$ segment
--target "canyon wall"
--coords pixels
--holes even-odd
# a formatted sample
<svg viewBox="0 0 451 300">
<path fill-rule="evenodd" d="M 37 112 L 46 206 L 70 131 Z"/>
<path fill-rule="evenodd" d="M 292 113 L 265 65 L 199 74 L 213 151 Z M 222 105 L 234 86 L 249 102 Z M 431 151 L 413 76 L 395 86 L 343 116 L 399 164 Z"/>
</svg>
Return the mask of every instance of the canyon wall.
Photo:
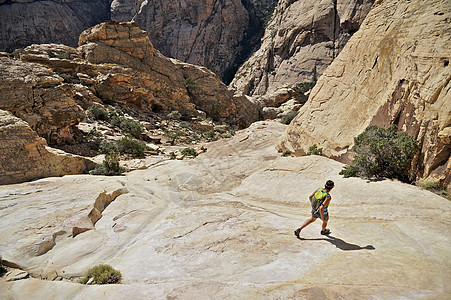
<svg viewBox="0 0 451 300">
<path fill-rule="evenodd" d="M 312 91 L 308 101 L 287 129 L 281 144 L 281 149 L 287 149 L 300 155 L 306 152 L 309 147 L 315 144 L 323 148 L 326 156 L 335 158 L 344 162 L 349 162 L 349 151 L 353 145 L 353 139 L 369 125 L 377 125 L 386 127 L 391 124 L 395 124 L 417 140 L 421 149 L 414 162 L 414 168 L 418 179 L 430 177 L 438 180 L 446 186 L 451 183 L 451 101 L 450 88 L 451 70 L 449 64 L 451 56 L 450 40 L 451 2 L 446 0 L 440 1 L 400 1 L 386 0 L 375 2 L 374 6 L 357 33 L 353 36 L 329 68 L 325 71 Z"/>
<path fill-rule="evenodd" d="M 259 49 L 239 69 L 232 82 L 231 86 L 244 94 L 252 96 L 260 96 L 272 93 L 284 85 L 292 86 L 305 83 L 314 82 L 330 64 L 342 49 L 353 33 L 357 31 L 370 9 L 374 0 L 359 1 L 355 0 L 324 0 L 318 1 L 314 0 L 304 1 L 280 0 L 277 6 L 272 19 L 267 27 Z"/>
<path fill-rule="evenodd" d="M 78 37 L 82 31 L 96 24 L 104 21 L 110 19 L 110 0 L 95 0 L 91 1 L 75 0 L 48 0 L 44 1 L 32 0 L 0 0 L 0 51 L 6 51 L 11 52 L 16 49 L 25 47 L 34 43 L 59 43 L 73 46 L 77 45 Z"/>
</svg>

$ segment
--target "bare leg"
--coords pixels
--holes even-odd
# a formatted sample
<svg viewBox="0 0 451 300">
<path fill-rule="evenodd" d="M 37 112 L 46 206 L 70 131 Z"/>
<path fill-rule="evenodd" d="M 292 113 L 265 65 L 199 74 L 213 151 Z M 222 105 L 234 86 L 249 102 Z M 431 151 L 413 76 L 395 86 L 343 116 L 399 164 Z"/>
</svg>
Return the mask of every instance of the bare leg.
<svg viewBox="0 0 451 300">
<path fill-rule="evenodd" d="M 310 219 L 306 220 L 302 226 L 301 225 L 300 230 L 304 229 L 306 227 L 310 224 L 316 221 L 316 218 L 312 217 Z"/>
<path fill-rule="evenodd" d="M 327 220 L 323 220 L 322 227 L 322 231 L 325 231 L 327 226 L 328 221 Z"/>
</svg>

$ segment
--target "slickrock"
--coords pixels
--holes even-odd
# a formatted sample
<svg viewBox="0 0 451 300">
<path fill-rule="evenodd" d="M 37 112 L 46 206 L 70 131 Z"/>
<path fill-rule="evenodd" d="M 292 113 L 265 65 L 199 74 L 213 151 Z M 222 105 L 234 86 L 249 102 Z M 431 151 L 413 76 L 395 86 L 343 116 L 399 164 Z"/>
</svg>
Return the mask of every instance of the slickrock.
<svg viewBox="0 0 451 300">
<path fill-rule="evenodd" d="M 451 275 L 449 222 L 451 215 L 451 203 L 445 199 L 414 186 L 388 180 L 372 182 L 356 178 L 345 179 L 338 174 L 343 164 L 324 157 L 281 157 L 274 146 L 287 126 L 274 122 L 258 122 L 231 138 L 206 145 L 208 151 L 191 160 L 168 160 L 154 163 L 146 170 L 134 171 L 120 177 L 107 177 L 82 175 L 43 179 L 23 184 L 0 186 L 0 249 L 3 259 L 20 266 L 31 278 L 8 282 L 0 277 L 0 299 L 81 299 L 116 298 L 153 299 L 177 298 L 182 299 L 360 299 L 383 298 L 448 299 L 451 293 L 448 281 Z M 308 196 L 328 179 L 335 181 L 330 208 L 329 236 L 320 236 L 320 221 L 301 231 L 302 240 L 296 239 L 292 231 L 310 216 Z M 129 190 L 107 205 L 93 229 L 72 237 L 69 229 L 89 212 L 99 195 L 111 195 L 122 189 Z M 75 281 L 90 268 L 103 262 L 122 272 L 123 284 L 105 285 L 81 285 Z M 46 252 L 36 253 L 40 245 Z M 63 281 L 49 281 L 60 277 Z"/>
<path fill-rule="evenodd" d="M 357 1 L 353 0 L 324 1 L 311 0 L 305 1 L 279 0 L 272 19 L 265 31 L 260 47 L 240 68 L 232 81 L 231 86 L 246 95 L 255 96 L 270 95 L 283 85 L 294 86 L 302 83 L 315 81 L 320 76 L 342 49 L 353 33 L 357 31 L 370 9 L 374 0 Z"/>
<path fill-rule="evenodd" d="M 0 110 L 0 184 L 6 184 L 26 181 L 38 178 L 53 176 L 61 176 L 69 174 L 78 174 L 93 168 L 96 165 L 91 161 L 85 158 L 65 153 L 62 151 L 48 147 L 46 141 L 35 133 L 26 122 L 5 111 Z"/>
<path fill-rule="evenodd" d="M 256 18 L 253 6 L 249 0 L 220 0 L 216 1 L 206 0 L 196 0 L 174 1 L 144 1 L 140 7 L 139 11 L 133 19 L 142 29 L 146 30 L 154 46 L 166 56 L 178 59 L 188 63 L 205 66 L 217 74 L 226 81 L 230 81 L 237 68 L 248 55 L 253 45 L 257 43 L 262 33 L 262 26 L 260 21 Z M 127 2 L 134 6 L 132 1 L 121 1 L 122 3 Z M 118 20 L 123 19 L 119 15 Z"/>
<path fill-rule="evenodd" d="M 60 43 L 72 46 L 76 46 L 79 34 L 84 30 L 94 25 L 109 19 L 110 1 L 106 0 L 81 1 L 65 0 L 50 1 L 30 0 L 12 0 L 10 1 L 0 1 L 0 51 L 7 51 L 11 52 L 15 49 L 22 48 L 34 43 Z"/>
<path fill-rule="evenodd" d="M 284 136 L 281 147 L 300 154 L 305 153 L 309 147 L 315 144 L 324 149 L 324 154 L 349 163 L 349 150 L 353 144 L 353 139 L 369 125 L 387 126 L 393 123 L 418 140 L 420 151 L 414 163 L 418 179 L 430 177 L 437 179 L 446 186 L 451 183 L 451 106 L 450 85 L 451 73 L 449 63 L 451 52 L 449 45 L 451 38 L 450 24 L 451 12 L 451 3 L 447 1 L 431 1 L 377 1 L 357 33 L 350 40 L 340 54 L 319 80 L 312 92 L 307 103 L 301 110 L 297 118 L 291 123 Z"/>
</svg>

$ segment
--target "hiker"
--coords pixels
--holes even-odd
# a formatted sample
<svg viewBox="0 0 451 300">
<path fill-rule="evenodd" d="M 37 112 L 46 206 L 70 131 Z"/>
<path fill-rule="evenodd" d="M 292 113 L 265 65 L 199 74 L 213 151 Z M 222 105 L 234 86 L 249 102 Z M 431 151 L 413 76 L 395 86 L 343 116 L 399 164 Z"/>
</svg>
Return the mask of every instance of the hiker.
<svg viewBox="0 0 451 300">
<path fill-rule="evenodd" d="M 334 188 L 334 181 L 328 180 L 325 185 L 325 188 L 320 188 L 313 192 L 309 197 L 312 207 L 312 217 L 304 222 L 302 226 L 294 231 L 295 237 L 299 238 L 300 231 L 310 224 L 316 221 L 317 218 L 319 218 L 323 221 L 322 226 L 321 235 L 326 235 L 330 234 L 330 230 L 326 228 L 329 218 L 328 209 L 331 199 L 330 191 Z"/>
</svg>

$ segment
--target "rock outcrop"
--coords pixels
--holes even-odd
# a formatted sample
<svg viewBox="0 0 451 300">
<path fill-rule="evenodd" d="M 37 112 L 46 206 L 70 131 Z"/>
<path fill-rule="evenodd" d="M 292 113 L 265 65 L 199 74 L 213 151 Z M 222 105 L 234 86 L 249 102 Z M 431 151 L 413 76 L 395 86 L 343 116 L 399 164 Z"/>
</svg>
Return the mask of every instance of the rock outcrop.
<svg viewBox="0 0 451 300">
<path fill-rule="evenodd" d="M 259 118 L 258 105 L 243 97 L 235 97 L 220 80 L 219 78 L 206 68 L 199 67 L 166 58 L 157 50 L 153 47 L 146 32 L 142 30 L 134 23 L 121 23 L 110 21 L 95 26 L 83 32 L 79 39 L 80 46 L 76 48 L 52 45 L 34 45 L 27 47 L 21 55 L 21 59 L 28 62 L 38 63 L 46 66 L 55 72 L 64 76 L 66 81 L 84 85 L 90 89 L 92 95 L 103 101 L 123 106 L 126 111 L 133 107 L 142 113 L 169 112 L 177 109 L 180 113 L 194 116 L 205 113 L 214 119 L 225 121 L 233 125 L 247 126 Z"/>
<path fill-rule="evenodd" d="M 324 149 L 323 154 L 349 163 L 349 150 L 353 144 L 353 139 L 369 125 L 387 126 L 391 124 L 395 124 L 417 140 L 421 149 L 413 164 L 418 179 L 428 177 L 437 178 L 445 186 L 451 183 L 451 100 L 450 89 L 451 69 L 449 62 L 451 55 L 449 44 L 451 40 L 450 22 L 451 18 L 451 3 L 447 1 L 430 1 L 377 1 L 358 32 L 352 37 L 340 54 L 319 80 L 313 90 L 307 103 L 300 111 L 299 115 L 290 125 L 283 139 L 281 147 L 299 154 L 305 153 L 310 146 L 316 144 Z"/>
<path fill-rule="evenodd" d="M 263 32 L 262 23 L 256 16 L 254 7 L 249 0 L 221 0 L 217 1 L 203 0 L 187 0 L 183 1 L 144 1 L 140 7 L 139 12 L 132 18 L 141 28 L 147 31 L 154 46 L 166 56 L 174 58 L 193 64 L 205 66 L 221 77 L 224 81 L 229 82 L 239 66 L 245 59 L 250 52 L 253 45 L 257 44 Z M 115 3 L 123 3 L 121 7 L 136 7 L 137 1 L 119 1 Z M 119 15 L 116 20 L 123 20 L 123 16 Z"/>
<path fill-rule="evenodd" d="M 357 31 L 370 9 L 374 0 L 359 1 L 355 0 L 341 0 L 335 1 L 325 0 L 319 1 L 315 0 L 303 1 L 281 0 L 277 6 L 272 19 L 267 27 L 259 49 L 240 67 L 233 80 L 231 86 L 246 95 L 257 96 L 274 93 L 277 89 L 284 85 L 292 86 L 308 82 L 313 82 L 320 76 L 342 49 L 353 33 Z"/>
<path fill-rule="evenodd" d="M 110 0 L 97 0 L 89 1 L 67 0 L 44 1 L 36 0 L 14 0 L 8 1 L 2 0 L 0 4 L 0 51 L 6 51 L 11 52 L 15 49 L 19 48 L 23 48 L 34 43 L 60 43 L 72 46 L 76 46 L 78 41 L 78 37 L 82 31 L 86 29 L 110 18 Z"/>
<path fill-rule="evenodd" d="M 5 58 L 0 58 L 0 109 L 8 111 L 27 122 L 33 130 L 37 132 L 39 136 L 44 137 L 50 145 L 60 145 L 68 143 L 73 143 L 77 141 L 77 132 L 76 125 L 85 118 L 85 114 L 82 108 L 77 105 L 74 99 L 75 93 L 71 86 L 67 84 L 63 84 L 63 78 L 59 76 L 50 69 L 41 65 L 28 63 L 13 59 Z"/>
<path fill-rule="evenodd" d="M 451 201 L 411 185 L 389 180 L 373 182 L 358 178 L 344 178 L 338 174 L 343 164 L 324 157 L 281 157 L 274 147 L 286 127 L 278 122 L 257 122 L 229 139 L 207 145 L 208 151 L 191 160 L 167 160 L 153 164 L 146 170 L 135 171 L 119 177 L 106 177 L 82 175 L 50 178 L 12 186 L 0 186 L 0 251 L 4 260 L 30 274 L 30 278 L 7 282 L 5 277 L 0 277 L 0 299 L 129 299 L 179 299 L 378 299 L 448 299 L 451 291 L 448 281 L 451 275 L 449 221 L 451 217 Z M 329 226 L 332 232 L 329 236 L 320 236 L 321 224 L 318 220 L 301 232 L 302 241 L 292 234 L 310 215 L 309 195 L 317 188 L 323 186 L 326 179 L 334 180 L 336 186 L 332 192 Z M 76 283 L 91 267 L 107 263 L 121 272 L 123 277 L 122 284 L 86 285 Z M 92 219 L 86 219 L 94 207 L 100 207 L 102 217 L 92 226 Z M 83 227 L 83 222 L 92 228 L 73 237 L 73 227 Z M 393 208 L 403 202 L 402 208 Z"/>
<path fill-rule="evenodd" d="M 1 109 L 0 112 L 0 185 L 21 182 L 39 178 L 72 174 L 79 174 L 91 169 L 95 166 L 94 162 L 82 157 L 65 153 L 62 151 L 48 147 L 45 140 L 37 135 L 26 122 Z"/>
</svg>

